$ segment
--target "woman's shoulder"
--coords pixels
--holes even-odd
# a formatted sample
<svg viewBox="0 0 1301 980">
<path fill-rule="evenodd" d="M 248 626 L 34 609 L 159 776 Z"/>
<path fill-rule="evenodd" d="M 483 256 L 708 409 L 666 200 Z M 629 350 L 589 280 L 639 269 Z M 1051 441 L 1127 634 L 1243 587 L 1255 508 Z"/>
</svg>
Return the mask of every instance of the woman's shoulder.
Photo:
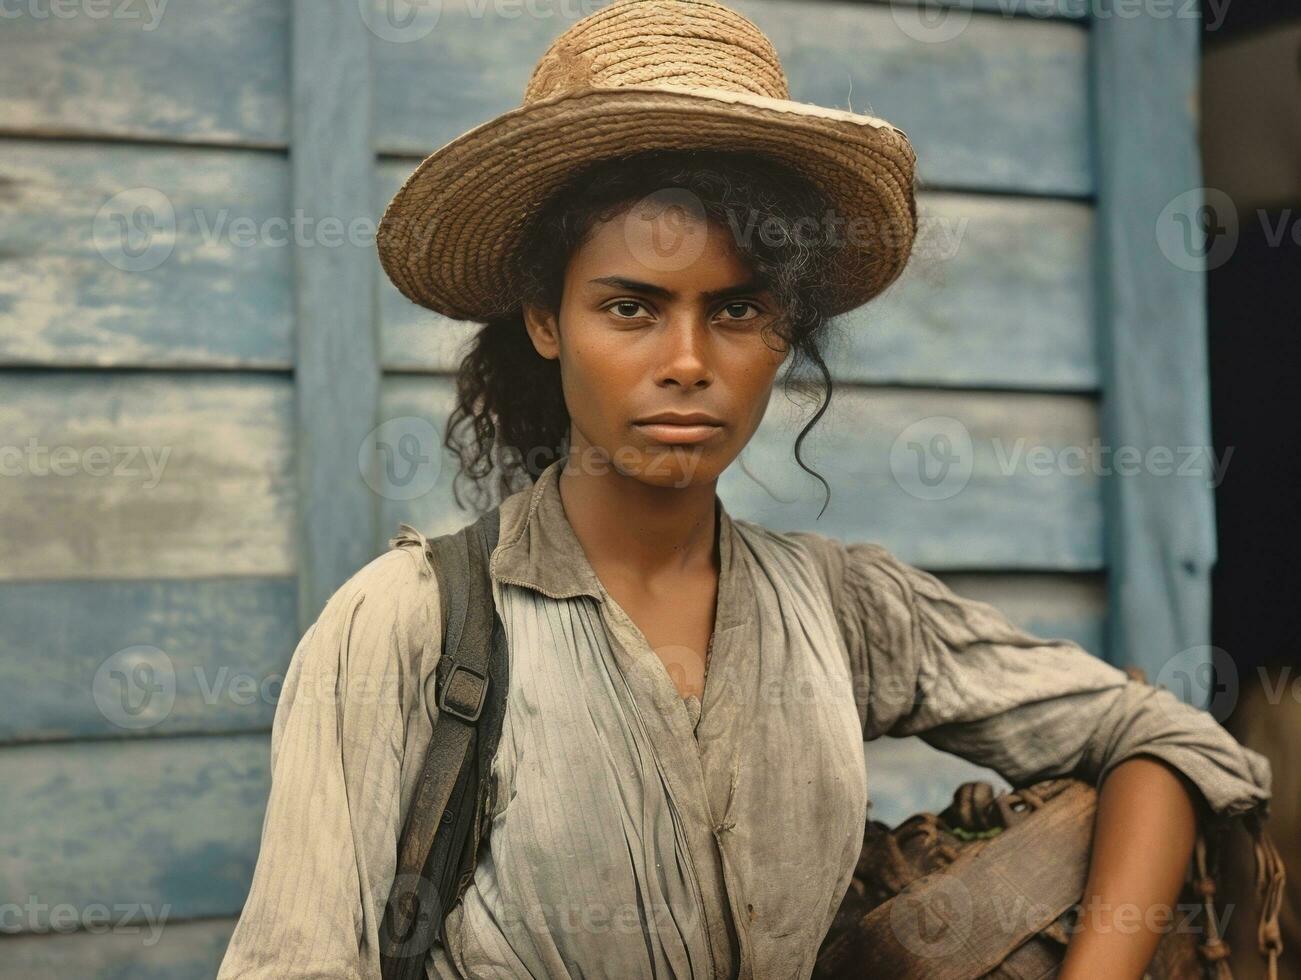
<svg viewBox="0 0 1301 980">
<path fill-rule="evenodd" d="M 413 595 L 437 595 L 438 586 L 434 568 L 434 554 L 425 536 L 409 525 L 402 524 L 397 535 L 390 539 L 388 549 L 376 556 L 352 574 L 335 595 L 342 596 L 363 596 L 374 599 L 376 604 L 395 606 Z"/>
<path fill-rule="evenodd" d="M 439 588 L 434 566 L 434 555 L 426 537 L 410 525 L 402 524 L 386 550 L 355 571 L 333 594 L 321 616 L 321 620 L 329 619 L 347 632 L 351 642 L 365 636 L 370 643 L 377 637 L 417 648 L 424 646 L 429 637 L 442 635 Z"/>
<path fill-rule="evenodd" d="M 369 739 L 382 735 L 400 746 L 403 739 L 401 719 L 409 716 L 421 695 L 422 679 L 432 673 L 441 654 L 441 615 L 436 577 L 424 556 L 408 546 L 393 546 L 358 569 L 334 592 L 300 639 L 292 657 L 277 711 L 275 732 L 284 728 L 293 714 L 317 710 L 333 716 L 352 734 Z"/>
</svg>

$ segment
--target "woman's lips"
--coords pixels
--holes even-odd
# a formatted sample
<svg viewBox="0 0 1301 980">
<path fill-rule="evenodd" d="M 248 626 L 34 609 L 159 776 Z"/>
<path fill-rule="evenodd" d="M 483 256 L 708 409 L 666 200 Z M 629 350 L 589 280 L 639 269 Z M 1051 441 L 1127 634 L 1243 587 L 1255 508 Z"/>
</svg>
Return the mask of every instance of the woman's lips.
<svg viewBox="0 0 1301 980">
<path fill-rule="evenodd" d="M 723 426 L 711 424 L 679 424 L 655 422 L 657 423 L 633 423 L 637 428 L 654 440 L 665 444 L 689 444 L 702 442 L 722 432 Z"/>
</svg>

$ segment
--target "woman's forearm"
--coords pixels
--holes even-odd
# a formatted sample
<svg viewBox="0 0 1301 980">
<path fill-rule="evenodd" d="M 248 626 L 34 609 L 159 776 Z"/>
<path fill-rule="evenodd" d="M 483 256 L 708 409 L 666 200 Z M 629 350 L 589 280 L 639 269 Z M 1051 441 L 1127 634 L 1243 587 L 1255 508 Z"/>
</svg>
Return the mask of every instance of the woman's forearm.
<svg viewBox="0 0 1301 980">
<path fill-rule="evenodd" d="M 1134 757 L 1118 765 L 1105 779 L 1099 797 L 1089 871 L 1082 906 L 1079 926 L 1070 943 L 1059 980 L 1091 980 L 1102 975 L 1111 978 L 1141 978 L 1171 920 L 1195 842 L 1196 816 L 1192 797 L 1179 777 L 1166 764 L 1149 757 Z"/>
</svg>

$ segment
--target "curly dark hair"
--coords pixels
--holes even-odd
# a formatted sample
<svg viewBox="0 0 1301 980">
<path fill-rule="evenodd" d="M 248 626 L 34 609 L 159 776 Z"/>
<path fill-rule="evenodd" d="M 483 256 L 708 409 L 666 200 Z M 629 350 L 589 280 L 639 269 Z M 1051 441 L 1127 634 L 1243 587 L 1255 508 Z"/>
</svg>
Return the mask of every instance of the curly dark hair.
<svg viewBox="0 0 1301 980">
<path fill-rule="evenodd" d="M 568 452 L 569 415 L 563 396 L 559 364 L 536 353 L 523 322 L 524 303 L 558 312 L 568 260 L 598 222 L 613 218 L 648 196 L 669 189 L 684 189 L 696 197 L 708 220 L 732 231 L 738 252 L 776 299 L 781 313 L 768 325 L 793 352 L 783 375 L 783 391 L 820 404 L 794 442 L 795 461 L 822 483 L 829 502 L 830 486 L 799 456 L 803 440 L 828 408 L 834 385 L 821 349 L 828 329 L 829 270 L 836 243 L 827 236 L 802 233 L 809 219 L 830 213 L 826 197 L 803 175 L 769 158 L 742 151 L 656 150 L 599 162 L 572 175 L 528 223 L 522 246 L 512 258 L 512 276 L 519 286 L 512 311 L 483 323 L 458 366 L 455 407 L 447 422 L 444 444 L 460 461 L 453 490 L 459 506 L 466 507 L 457 484 L 470 481 L 478 511 L 486 510 L 505 496 L 532 483 L 546 466 Z"/>
</svg>

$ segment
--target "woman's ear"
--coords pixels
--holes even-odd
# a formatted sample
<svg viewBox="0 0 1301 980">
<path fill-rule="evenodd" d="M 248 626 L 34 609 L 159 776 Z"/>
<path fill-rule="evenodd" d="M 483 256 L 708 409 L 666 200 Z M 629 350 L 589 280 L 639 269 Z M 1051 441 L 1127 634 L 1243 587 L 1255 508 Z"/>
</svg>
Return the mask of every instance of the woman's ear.
<svg viewBox="0 0 1301 980">
<path fill-rule="evenodd" d="M 559 333 L 556 313 L 527 303 L 523 305 L 523 317 L 525 325 L 534 346 L 539 355 L 547 359 L 556 359 L 559 355 Z"/>
</svg>

